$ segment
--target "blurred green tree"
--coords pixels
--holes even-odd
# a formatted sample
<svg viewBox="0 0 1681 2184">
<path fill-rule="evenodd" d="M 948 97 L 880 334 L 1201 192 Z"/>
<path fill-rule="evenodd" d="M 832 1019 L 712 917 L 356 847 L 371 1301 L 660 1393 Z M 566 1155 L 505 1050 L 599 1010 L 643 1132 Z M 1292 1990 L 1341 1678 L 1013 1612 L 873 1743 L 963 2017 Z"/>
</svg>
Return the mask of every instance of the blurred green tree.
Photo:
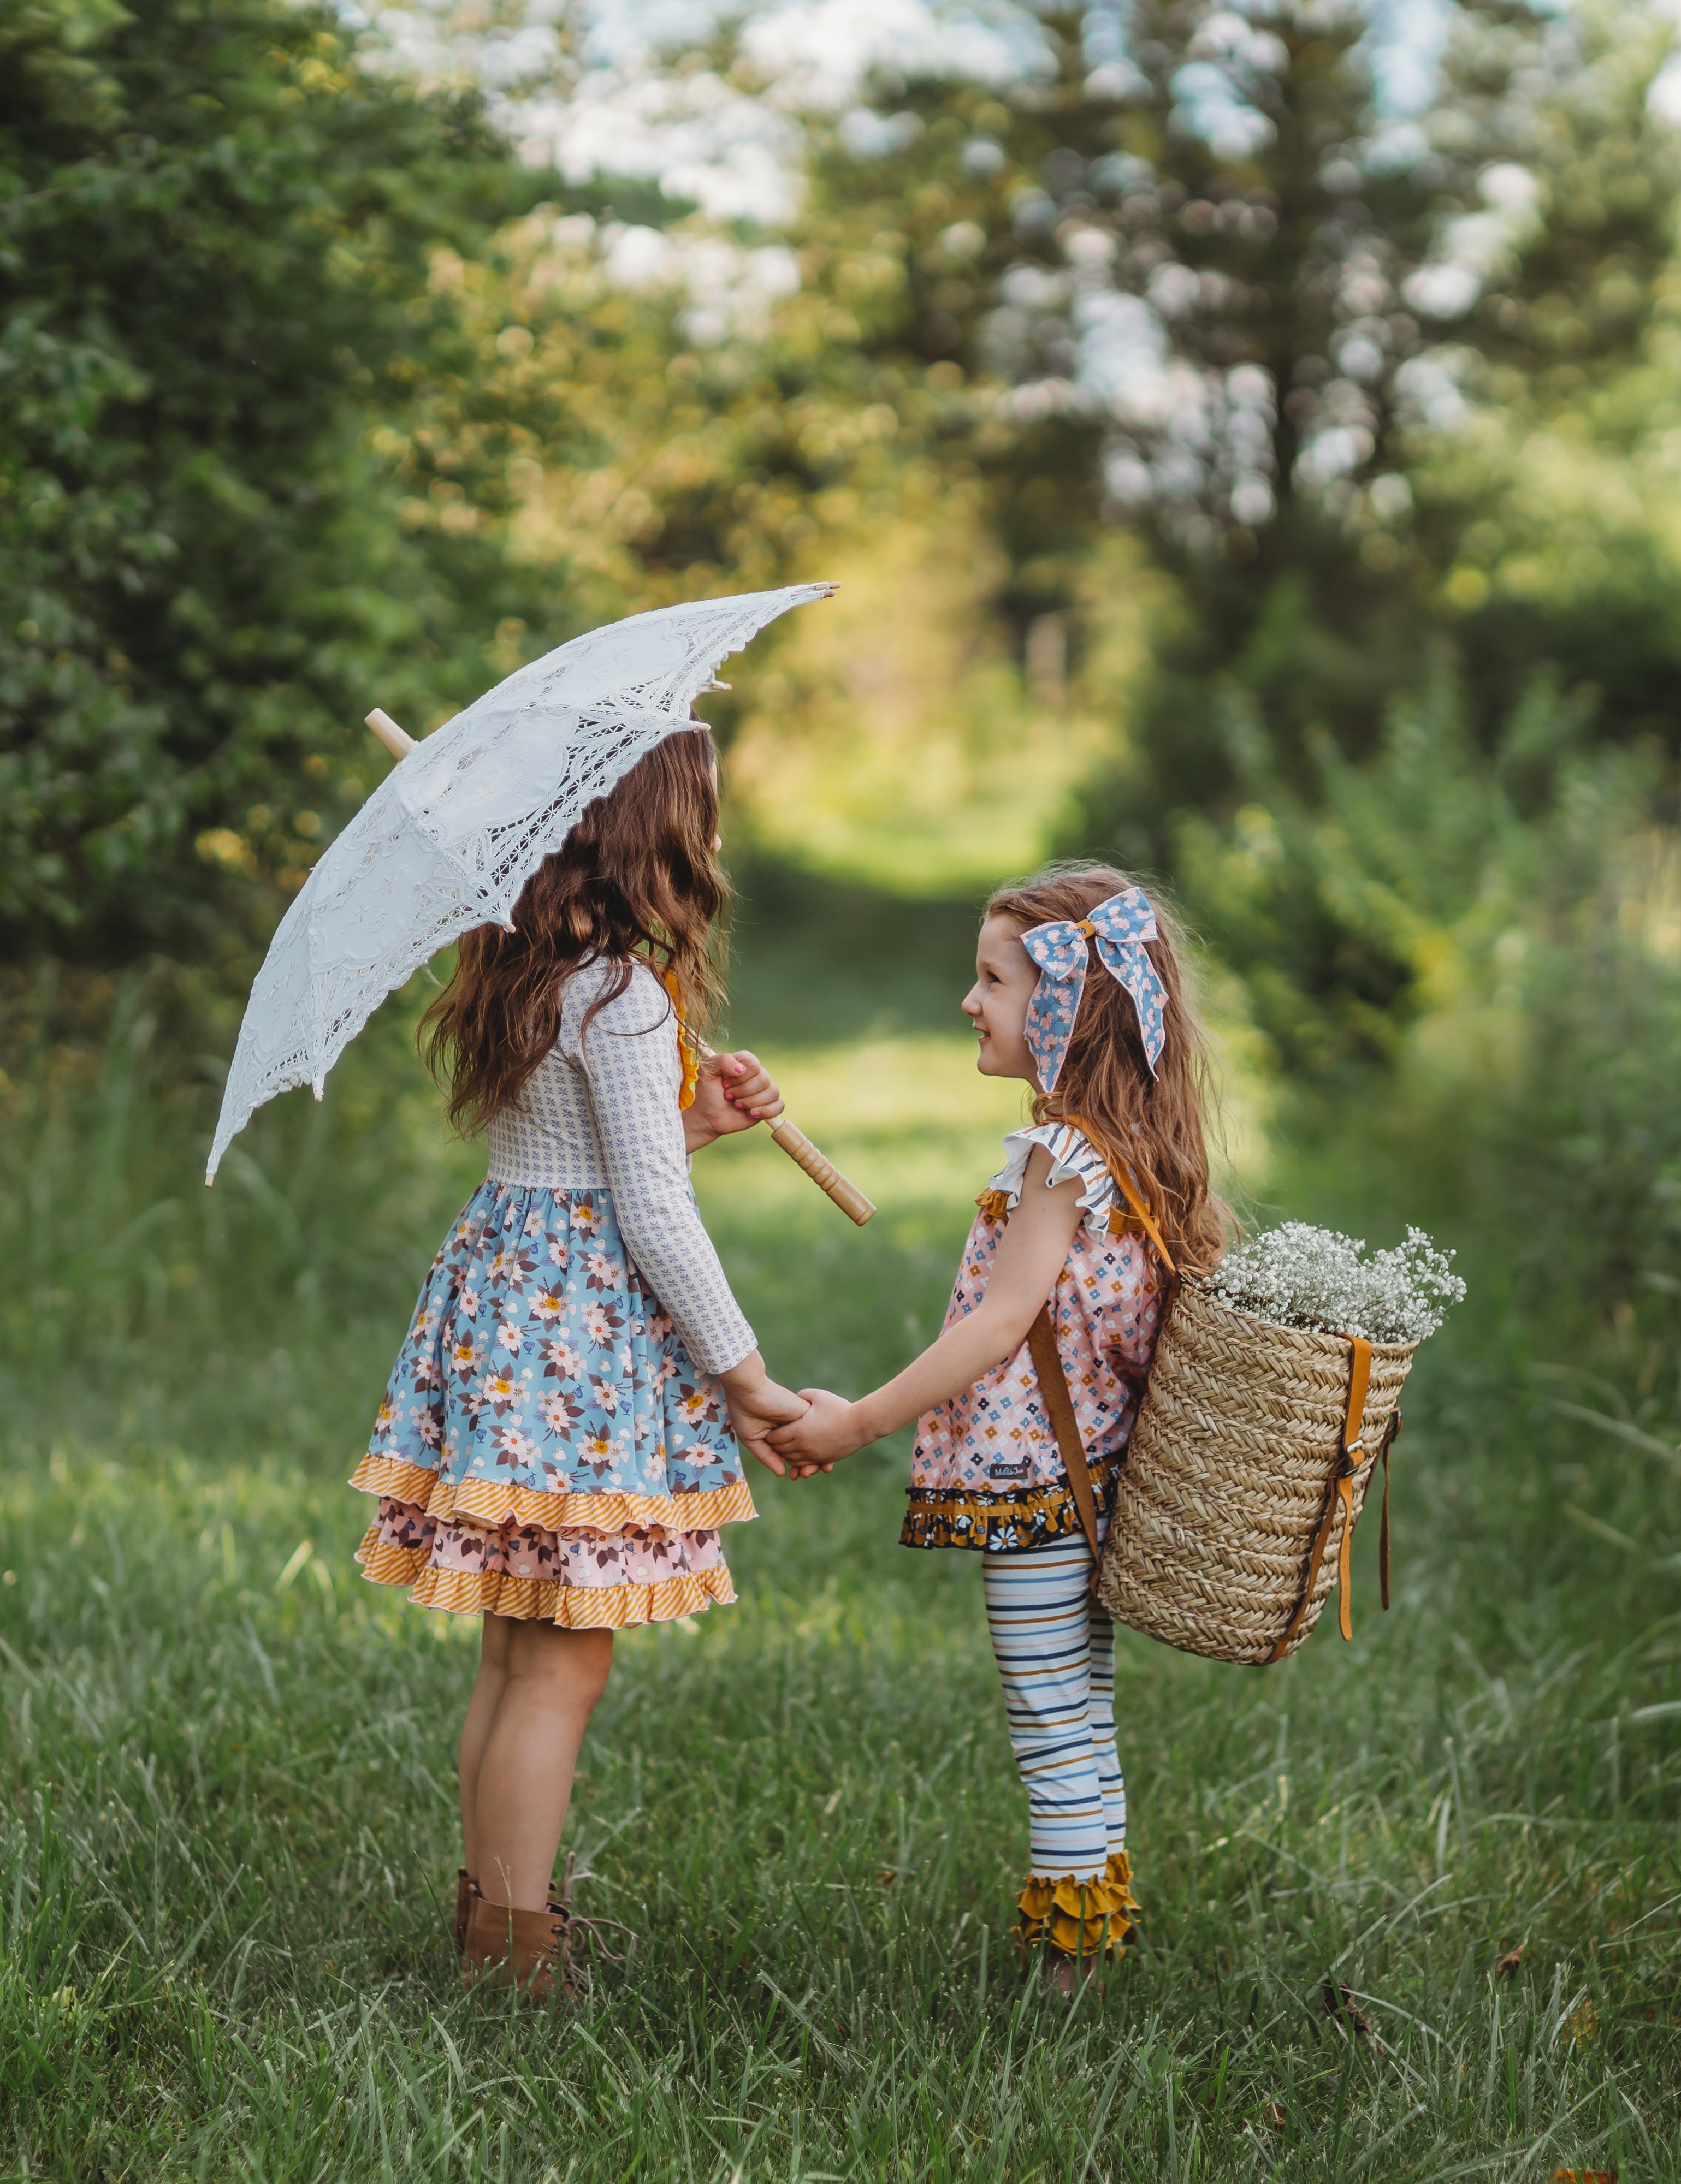
<svg viewBox="0 0 1681 2184">
<path fill-rule="evenodd" d="M 800 214 L 784 231 L 729 234 L 695 216 L 653 235 L 641 225 L 539 207 L 472 261 L 439 254 L 433 277 L 450 315 L 427 338 L 410 411 L 377 436 L 404 491 L 406 522 L 499 542 L 511 571 L 567 599 L 567 612 L 588 622 L 679 598 L 807 577 L 845 577 L 846 597 L 809 631 L 779 630 L 738 697 L 708 699 L 707 713 L 735 753 L 728 776 L 765 843 L 921 889 L 990 880 L 983 831 L 1032 847 L 1043 828 L 1017 824 L 1025 788 L 1049 805 L 1072 768 L 1028 763 L 1020 671 L 999 637 L 991 522 L 975 441 L 991 431 L 990 398 L 923 329 L 930 297 L 953 277 L 945 233 L 990 187 L 962 167 L 968 128 L 957 114 L 937 117 L 908 209 L 897 162 L 853 159 L 827 126 L 813 130 L 813 182 Z M 435 679 L 421 720 L 444 716 Z M 532 633 L 507 627 L 516 652 Z M 1014 777 L 999 775 L 1004 744 Z"/>
<path fill-rule="evenodd" d="M 221 915 L 247 889 L 262 922 L 378 765 L 355 723 L 374 699 L 422 730 L 518 660 L 590 621 L 683 594 L 845 569 L 905 602 L 906 686 L 947 693 L 921 803 L 897 791 L 928 705 L 890 735 L 856 646 L 841 663 L 795 656 L 751 716 L 717 705 L 768 809 L 786 783 L 777 736 L 807 735 L 815 798 L 844 772 L 885 783 L 912 830 L 943 800 L 953 844 L 1022 794 L 997 754 L 1031 747 L 1047 809 L 1074 764 L 1119 747 L 1064 831 L 1159 867 L 1173 862 L 1181 811 L 1230 812 L 1248 793 L 1230 760 L 1228 695 L 1245 693 L 1293 790 L 1318 794 L 1323 734 L 1351 755 L 1376 749 L 1389 698 L 1456 651 L 1475 733 L 1492 742 L 1539 658 L 1600 688 L 1600 731 L 1651 730 L 1679 633 L 1664 516 L 1678 289 L 1669 256 L 1678 140 L 1648 96 L 1673 35 L 1654 6 L 1554 11 L 1476 0 L 1455 11 L 1443 97 L 1404 120 L 1374 98 L 1365 14 L 1340 1 L 1237 14 L 1196 0 L 1066 8 L 1042 17 L 1048 66 L 1008 86 L 881 80 L 847 113 L 806 115 L 807 194 L 786 228 L 726 234 L 660 199 L 518 175 L 471 103 L 416 97 L 362 64 L 327 18 L 258 0 L 78 0 L 6 18 L 0 95 L 0 281 L 7 288 L 0 521 L 9 604 L 0 635 L 0 916 L 17 937 L 103 961 L 160 944 L 193 954 L 249 929 Z M 885 738 L 865 769 L 850 764 L 857 722 Z M 751 71 L 724 35 L 713 61 L 751 89 Z M 875 828 L 866 794 L 836 855 Z"/>
<path fill-rule="evenodd" d="M 1377 751 L 1352 764 L 1323 736 L 1312 751 L 1316 778 L 1305 794 L 1282 777 L 1253 698 L 1233 691 L 1226 700 L 1229 760 L 1244 799 L 1228 823 L 1186 815 L 1176 856 L 1181 896 L 1220 960 L 1235 967 L 1313 1132 L 1343 1145 L 1352 1165 L 1399 1156 L 1422 1191 L 1452 1206 L 1464 1232 L 1498 1239 L 1499 1263 L 1524 1309 L 1563 1315 L 1598 1335 L 1611 1328 L 1647 1394 L 1673 1402 L 1681 1230 L 1681 1119 L 1672 1091 L 1681 1056 L 1681 855 L 1674 829 L 1651 822 L 1656 755 L 1594 738 L 1592 697 L 1539 676 L 1489 746 L 1470 731 L 1462 689 L 1439 671 L 1423 691 L 1393 705 Z"/>
<path fill-rule="evenodd" d="M 1461 199 L 1473 209 L 1443 223 L 1438 259 L 1449 270 L 1442 324 L 1468 408 L 1457 430 L 1415 446 L 1418 540 L 1437 606 L 1463 665 L 1475 719 L 1489 732 L 1541 660 L 1590 694 L 1596 733 L 1661 749 L 1670 782 L 1681 748 L 1672 694 L 1681 660 L 1681 578 L 1671 512 L 1678 484 L 1681 296 L 1674 220 L 1681 192 L 1681 119 L 1672 13 L 1660 8 L 1583 0 L 1563 17 L 1487 9 L 1462 15 L 1449 53 L 1449 95 L 1430 129 L 1459 162 Z M 1473 171 L 1467 162 L 1480 148 L 1492 163 Z"/>
<path fill-rule="evenodd" d="M 1092 794 L 1071 836 L 1159 866 L 1170 860 L 1176 811 L 1231 807 L 1221 694 L 1246 690 L 1299 787 L 1317 778 L 1309 743 L 1326 730 L 1351 754 L 1374 749 L 1392 694 L 1420 687 L 1433 657 L 1460 657 L 1476 729 L 1492 740 L 1540 660 L 1600 689 L 1600 732 L 1623 737 L 1646 730 L 1676 643 L 1660 543 L 1622 501 L 1617 554 L 1586 587 L 1545 553 L 1540 509 L 1513 507 L 1512 582 L 1497 586 L 1482 571 L 1505 534 L 1497 502 L 1522 503 L 1524 435 L 1598 398 L 1605 431 L 1628 443 L 1628 375 L 1668 338 L 1681 141 L 1650 90 L 1673 45 L 1673 24 L 1657 6 L 1552 8 L 1472 0 L 1454 9 L 1438 96 L 1424 112 L 1400 117 L 1376 94 L 1369 14 L 1347 0 L 1233 11 L 1199 0 L 1103 3 L 1046 14 L 1047 70 L 997 96 L 950 84 L 877 85 L 874 140 L 854 126 L 851 140 L 897 192 L 897 226 L 922 276 L 912 340 L 1007 390 L 973 434 L 1013 574 L 1003 606 L 1025 632 L 1048 613 L 1100 639 L 1106 601 L 1090 581 L 1095 541 L 1119 529 L 1142 538 L 1176 601 L 1155 617 L 1153 671 L 1131 697 L 1131 753 Z M 928 239 L 921 207 L 943 192 L 954 224 Z M 1136 568 L 1122 557 L 1114 611 L 1132 616 Z"/>
<path fill-rule="evenodd" d="M 352 781 L 334 785 L 379 666 L 410 647 L 450 648 L 464 595 L 490 578 L 414 551 L 361 437 L 370 409 L 403 406 L 406 360 L 438 315 L 428 262 L 441 241 L 466 249 L 531 192 L 470 99 L 423 97 L 361 70 L 328 12 L 270 0 L 26 0 L 0 19 L 0 554 L 7 604 L 0 638 L 0 919 L 12 945 L 105 963 L 154 949 L 203 956 L 226 940 L 231 906 L 263 912 L 244 882 L 260 872 L 295 887 Z"/>
<path fill-rule="evenodd" d="M 1077 348 L 1072 373 L 1024 370 L 1043 332 L 1007 295 L 996 338 L 1016 350 L 1019 407 L 1069 406 L 1084 422 L 1106 517 L 1139 527 L 1179 588 L 1182 611 L 1164 632 L 1138 722 L 1140 767 L 1120 780 L 1086 827 L 1153 861 L 1165 850 L 1164 829 L 1145 814 L 1216 801 L 1222 789 L 1216 693 L 1228 677 L 1254 694 L 1287 766 L 1315 724 L 1368 731 L 1387 692 L 1411 673 L 1416 632 L 1406 571 L 1380 520 L 1405 506 L 1410 376 L 1424 338 L 1405 293 L 1428 241 L 1427 192 L 1416 168 L 1377 154 L 1364 14 L 1352 6 L 1264 8 L 1247 16 L 1172 0 L 1135 13 L 1123 42 L 1114 12 L 1092 8 L 1064 29 L 1058 98 L 1026 125 L 1058 125 L 1063 142 L 1040 161 L 1044 182 L 1013 209 L 1023 258 L 1056 288 Z"/>
</svg>

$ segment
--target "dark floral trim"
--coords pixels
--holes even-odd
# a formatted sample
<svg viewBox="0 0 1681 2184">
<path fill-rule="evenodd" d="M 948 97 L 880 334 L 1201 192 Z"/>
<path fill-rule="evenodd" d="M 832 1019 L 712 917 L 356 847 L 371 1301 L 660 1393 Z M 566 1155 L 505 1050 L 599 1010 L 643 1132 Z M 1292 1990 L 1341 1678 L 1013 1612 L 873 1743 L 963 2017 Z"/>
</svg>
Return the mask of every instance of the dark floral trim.
<svg viewBox="0 0 1681 2184">
<path fill-rule="evenodd" d="M 1077 1504 L 1066 1485 L 995 1493 L 960 1490 L 911 1489 L 899 1543 L 908 1547 L 966 1549 L 992 1553 L 1021 1552 L 1081 1531 Z M 1094 1459 L 1089 1467 L 1094 1498 L 1100 1513 L 1110 1509 L 1124 1450 Z"/>
</svg>

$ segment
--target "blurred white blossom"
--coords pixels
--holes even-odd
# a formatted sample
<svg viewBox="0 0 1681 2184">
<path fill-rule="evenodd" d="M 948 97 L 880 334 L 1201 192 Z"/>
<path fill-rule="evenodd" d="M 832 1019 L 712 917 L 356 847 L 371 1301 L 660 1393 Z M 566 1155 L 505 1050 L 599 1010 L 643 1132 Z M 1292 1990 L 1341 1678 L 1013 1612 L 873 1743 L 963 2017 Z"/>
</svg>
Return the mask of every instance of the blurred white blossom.
<svg viewBox="0 0 1681 2184">
<path fill-rule="evenodd" d="M 645 226 L 608 223 L 600 230 L 604 270 L 616 285 L 629 288 L 677 290 L 687 298 L 679 317 L 686 337 L 699 347 L 712 347 L 729 338 L 753 338 L 763 332 L 772 304 L 796 292 L 800 286 L 799 262 L 791 250 L 779 244 L 746 248 L 720 237 L 670 233 Z"/>
<path fill-rule="evenodd" d="M 1404 291 L 1408 302 L 1424 315 L 1443 320 L 1464 315 L 1488 286 L 1514 269 L 1522 248 L 1533 236 L 1540 222 L 1544 187 L 1532 171 L 1514 162 L 1491 164 L 1479 176 L 1478 187 L 1486 210 L 1458 215 L 1444 223 L 1433 257 L 1407 280 Z"/>
</svg>

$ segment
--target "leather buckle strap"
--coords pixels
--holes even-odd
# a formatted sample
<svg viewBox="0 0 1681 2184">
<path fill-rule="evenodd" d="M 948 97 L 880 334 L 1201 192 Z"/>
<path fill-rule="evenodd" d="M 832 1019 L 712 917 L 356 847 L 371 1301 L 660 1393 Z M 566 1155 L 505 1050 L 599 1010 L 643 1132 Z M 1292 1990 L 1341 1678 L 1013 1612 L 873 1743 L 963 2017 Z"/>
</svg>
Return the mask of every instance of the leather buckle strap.
<svg viewBox="0 0 1681 2184">
<path fill-rule="evenodd" d="M 1387 1428 L 1381 1451 L 1384 1474 L 1379 1540 L 1379 1566 L 1382 1605 L 1385 1612 L 1390 1608 L 1390 1540 L 1389 1487 L 1390 1448 L 1403 1428 L 1403 1417 L 1399 1407 L 1392 1415 Z"/>
<path fill-rule="evenodd" d="M 1351 1544 L 1356 1518 L 1353 1481 L 1365 1461 L 1359 1442 L 1370 1385 L 1371 1343 L 1363 1337 L 1349 1337 L 1351 1348 L 1349 1384 L 1338 1463 L 1329 1480 L 1298 1600 L 1288 1624 L 1267 1659 L 1269 1666 L 1283 1657 L 1308 1610 L 1340 1500 L 1345 1518 L 1338 1557 L 1339 1627 L 1343 1638 L 1351 1640 Z M 1388 1607 L 1387 1557 L 1385 1553 L 1384 1606 Z M 1387 1493 L 1385 1529 L 1380 1548 L 1387 1548 Z M 1384 1441 L 1387 1489 L 1387 1451 L 1393 1429 Z"/>
<path fill-rule="evenodd" d="M 1345 1512 L 1338 1559 L 1339 1630 L 1345 1641 L 1351 1641 L 1351 1546 L 1355 1521 L 1353 1479 L 1363 1462 L 1360 1440 L 1370 1382 L 1371 1345 L 1364 1337 L 1349 1337 L 1353 1351 L 1343 1446 L 1343 1467 L 1336 1483 Z"/>
<path fill-rule="evenodd" d="M 1339 1558 L 1339 1627 L 1343 1639 L 1351 1639 L 1351 1604 L 1350 1552 L 1353 1531 L 1357 1520 L 1353 1505 L 1352 1476 L 1364 1467 L 1358 1439 L 1369 1388 L 1371 1345 L 1360 1338 L 1350 1338 L 1357 1354 L 1351 1368 L 1349 1407 L 1344 1435 L 1344 1461 L 1348 1469 L 1338 1483 L 1347 1512 Z M 1390 1607 L 1390 1543 L 1389 1486 L 1390 1450 L 1403 1425 L 1401 1412 L 1398 1407 L 1388 1422 L 1377 1455 L 1383 1465 L 1383 1486 L 1379 1536 L 1379 1568 L 1382 1607 L 1387 1612 Z M 1360 1380 L 1358 1412 L 1355 1407 L 1355 1380 Z"/>
</svg>

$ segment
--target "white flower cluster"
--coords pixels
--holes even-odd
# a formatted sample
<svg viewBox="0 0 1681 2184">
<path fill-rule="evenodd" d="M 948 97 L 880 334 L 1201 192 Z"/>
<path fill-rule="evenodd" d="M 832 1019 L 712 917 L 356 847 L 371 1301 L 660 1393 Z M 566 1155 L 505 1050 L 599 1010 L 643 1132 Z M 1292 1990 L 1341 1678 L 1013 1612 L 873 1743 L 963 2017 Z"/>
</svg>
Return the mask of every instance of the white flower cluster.
<svg viewBox="0 0 1681 2184">
<path fill-rule="evenodd" d="M 1466 1285 L 1451 1270 L 1452 1252 L 1440 1252 L 1423 1231 L 1410 1227 L 1405 1244 L 1365 1258 L 1364 1241 L 1292 1221 L 1253 1237 L 1225 1255 L 1206 1284 L 1212 1292 L 1236 1307 L 1286 1325 L 1364 1337 L 1377 1343 L 1417 1343 L 1438 1330 L 1449 1306 L 1463 1301 Z"/>
</svg>

